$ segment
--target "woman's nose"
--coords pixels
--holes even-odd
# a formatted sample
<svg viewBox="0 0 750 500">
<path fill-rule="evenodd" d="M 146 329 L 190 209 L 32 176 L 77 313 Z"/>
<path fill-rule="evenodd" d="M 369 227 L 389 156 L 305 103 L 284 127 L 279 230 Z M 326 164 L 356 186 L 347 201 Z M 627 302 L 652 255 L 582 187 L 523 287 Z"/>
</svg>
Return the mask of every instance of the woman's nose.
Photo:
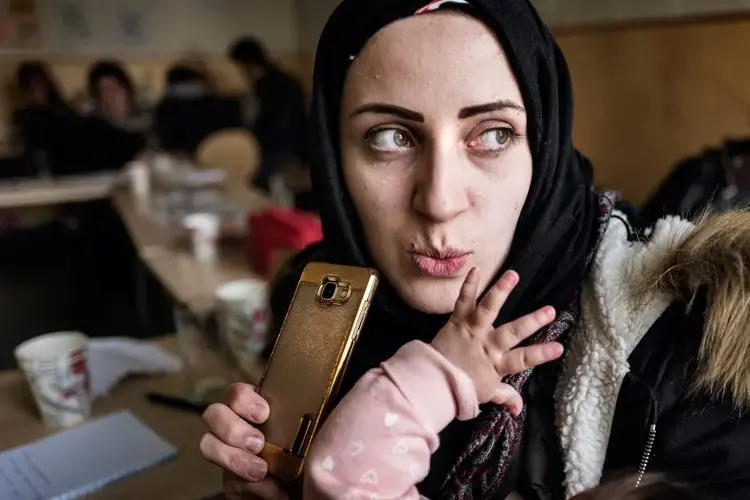
<svg viewBox="0 0 750 500">
<path fill-rule="evenodd" d="M 424 157 L 424 164 L 419 167 L 413 202 L 413 207 L 418 213 L 434 222 L 448 222 L 466 210 L 469 206 L 469 199 L 467 192 L 466 176 L 462 175 L 461 156 L 459 152 L 443 149 L 434 152 L 430 157 Z"/>
</svg>

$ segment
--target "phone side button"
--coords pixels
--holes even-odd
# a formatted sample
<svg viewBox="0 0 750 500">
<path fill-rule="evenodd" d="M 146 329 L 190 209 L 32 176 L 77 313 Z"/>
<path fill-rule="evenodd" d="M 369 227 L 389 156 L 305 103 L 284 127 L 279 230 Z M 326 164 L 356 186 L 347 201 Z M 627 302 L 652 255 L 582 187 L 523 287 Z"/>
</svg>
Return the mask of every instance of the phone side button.
<svg viewBox="0 0 750 500">
<path fill-rule="evenodd" d="M 364 306 L 363 304 L 362 314 L 359 315 L 354 332 L 355 336 L 354 335 L 355 341 L 359 337 L 363 324 L 365 318 L 369 310 L 370 305 L 370 301 L 365 301 Z"/>
</svg>

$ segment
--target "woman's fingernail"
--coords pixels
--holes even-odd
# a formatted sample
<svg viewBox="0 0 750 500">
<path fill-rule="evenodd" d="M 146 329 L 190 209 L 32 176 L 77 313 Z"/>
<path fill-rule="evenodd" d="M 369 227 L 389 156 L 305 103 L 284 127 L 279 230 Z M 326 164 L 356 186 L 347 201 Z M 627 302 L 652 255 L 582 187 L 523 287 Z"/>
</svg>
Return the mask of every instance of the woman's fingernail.
<svg viewBox="0 0 750 500">
<path fill-rule="evenodd" d="M 256 404 L 251 412 L 251 417 L 257 422 L 261 423 L 265 422 L 268 418 L 270 414 L 270 409 L 267 405 L 263 404 Z"/>
<path fill-rule="evenodd" d="M 551 306 L 546 306 L 544 309 L 544 313 L 547 318 L 554 318 L 555 314 L 556 314 L 555 309 Z"/>
<path fill-rule="evenodd" d="M 246 445 L 246 449 L 252 453 L 256 454 L 261 452 L 263 448 L 264 444 L 263 439 L 256 436 L 251 436 L 247 441 Z"/>
<path fill-rule="evenodd" d="M 267 473 L 267 464 L 264 460 L 260 459 L 255 459 L 251 465 L 248 473 L 248 477 L 252 480 L 257 481 L 261 481 L 266 477 Z"/>
<path fill-rule="evenodd" d="M 551 346 L 552 351 L 554 355 L 559 357 L 563 354 L 564 350 L 563 346 L 560 344 L 555 342 L 550 344 Z"/>
</svg>

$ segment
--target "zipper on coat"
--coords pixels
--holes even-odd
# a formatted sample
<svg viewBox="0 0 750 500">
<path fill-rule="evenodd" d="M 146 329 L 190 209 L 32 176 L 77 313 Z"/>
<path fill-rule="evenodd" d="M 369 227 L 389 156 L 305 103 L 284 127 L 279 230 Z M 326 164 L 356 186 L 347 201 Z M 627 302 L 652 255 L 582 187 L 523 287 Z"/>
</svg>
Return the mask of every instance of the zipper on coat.
<svg viewBox="0 0 750 500">
<path fill-rule="evenodd" d="M 636 484 L 636 488 L 639 487 L 647 471 L 649 462 L 652 457 L 653 448 L 657 433 L 657 418 L 658 414 L 656 401 L 652 398 L 651 418 L 646 443 L 642 455 L 638 470 Z"/>
</svg>

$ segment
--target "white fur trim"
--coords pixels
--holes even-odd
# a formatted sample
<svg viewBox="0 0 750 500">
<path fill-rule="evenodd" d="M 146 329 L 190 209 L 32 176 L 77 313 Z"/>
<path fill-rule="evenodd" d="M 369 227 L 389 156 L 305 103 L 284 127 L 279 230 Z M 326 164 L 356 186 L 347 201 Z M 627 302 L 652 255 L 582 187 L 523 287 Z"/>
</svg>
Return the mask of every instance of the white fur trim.
<svg viewBox="0 0 750 500">
<path fill-rule="evenodd" d="M 599 484 L 601 477 L 617 400 L 622 381 L 629 370 L 628 358 L 648 330 L 670 304 L 671 298 L 666 296 L 652 297 L 637 305 L 632 288 L 637 279 L 658 264 L 665 254 L 692 230 L 693 224 L 679 218 L 671 217 L 658 221 L 649 242 L 629 242 L 625 216 L 615 212 L 604 235 L 581 293 L 581 320 L 570 338 L 555 397 L 557 425 L 563 453 L 566 499 Z"/>
</svg>

